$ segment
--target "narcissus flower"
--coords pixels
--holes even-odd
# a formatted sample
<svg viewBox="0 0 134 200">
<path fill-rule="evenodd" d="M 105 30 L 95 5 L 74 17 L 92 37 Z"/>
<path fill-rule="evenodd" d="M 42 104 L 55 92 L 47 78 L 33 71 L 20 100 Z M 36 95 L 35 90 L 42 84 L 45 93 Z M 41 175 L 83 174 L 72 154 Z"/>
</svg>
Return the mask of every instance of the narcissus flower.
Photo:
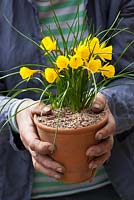
<svg viewBox="0 0 134 200">
<path fill-rule="evenodd" d="M 80 56 L 76 55 L 70 57 L 70 62 L 69 63 L 71 68 L 73 69 L 77 69 L 81 66 L 83 65 L 83 61 Z"/>
<path fill-rule="evenodd" d="M 50 83 L 55 83 L 53 82 L 57 79 L 58 75 L 54 69 L 52 68 L 46 68 L 45 71 L 44 76 L 46 80 Z"/>
<path fill-rule="evenodd" d="M 112 47 L 110 44 L 110 46 L 102 48 L 99 49 L 99 51 L 98 55 L 102 60 L 103 61 L 108 60 L 112 60 Z"/>
<path fill-rule="evenodd" d="M 100 59 L 96 59 L 96 60 L 93 59 L 91 60 L 90 61 L 86 63 L 86 67 L 94 73 L 100 72 L 99 71 L 99 70 L 102 66 L 101 67 L 101 63 Z"/>
<path fill-rule="evenodd" d="M 21 77 L 23 78 L 21 79 L 28 79 L 33 75 L 37 73 L 40 73 L 40 70 L 33 70 L 26 67 L 21 67 L 20 69 L 20 73 L 19 71 Z"/>
<path fill-rule="evenodd" d="M 83 59 L 84 59 L 84 60 L 88 58 L 90 54 L 89 48 L 86 46 L 81 44 L 80 43 L 78 47 L 74 49 L 75 53 Z"/>
<path fill-rule="evenodd" d="M 44 37 L 41 41 L 40 46 L 40 48 L 49 52 L 54 51 L 57 49 L 57 45 L 56 47 L 57 43 L 56 45 L 56 40 L 55 40 L 48 36 Z"/>
<path fill-rule="evenodd" d="M 61 55 L 60 54 L 57 58 L 55 63 L 60 70 L 60 71 L 64 69 L 65 67 L 66 69 L 69 63 L 69 59 L 65 56 Z"/>
<path fill-rule="evenodd" d="M 103 77 L 104 76 L 108 78 L 110 78 L 114 77 L 115 73 L 115 67 L 113 65 L 109 65 L 108 64 L 104 65 L 101 69 L 101 73 Z"/>
<path fill-rule="evenodd" d="M 93 54 L 97 54 L 98 53 L 100 48 L 99 39 L 97 37 L 93 37 L 91 40 L 90 42 L 89 40 L 89 46 L 88 46 L 90 50 L 91 53 Z"/>
</svg>

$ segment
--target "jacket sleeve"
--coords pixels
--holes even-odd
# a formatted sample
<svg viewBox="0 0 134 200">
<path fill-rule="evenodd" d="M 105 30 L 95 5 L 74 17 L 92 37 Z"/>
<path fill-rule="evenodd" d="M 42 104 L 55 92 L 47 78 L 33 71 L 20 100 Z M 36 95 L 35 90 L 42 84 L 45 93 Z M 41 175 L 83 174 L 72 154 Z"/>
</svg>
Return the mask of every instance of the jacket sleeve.
<svg viewBox="0 0 134 200">
<path fill-rule="evenodd" d="M 129 130 L 133 127 L 134 127 L 134 85 L 134 81 L 132 81 L 126 79 L 122 79 L 114 81 L 113 85 L 119 85 L 108 89 L 101 91 L 106 97 L 109 107 L 115 119 L 116 123 L 116 134 L 122 133 Z M 124 84 L 125 81 L 125 86 Z"/>
<path fill-rule="evenodd" d="M 16 109 L 18 107 L 23 100 L 17 99 L 16 98 L 12 99 L 9 97 L 7 97 L 0 95 L 0 136 L 3 135 L 3 137 L 7 138 L 12 146 L 15 150 L 24 149 L 24 147 L 20 139 L 20 138 L 19 134 L 15 133 L 14 132 L 10 124 L 9 110 L 15 105 Z"/>
<path fill-rule="evenodd" d="M 117 133 L 121 133 L 132 128 L 134 125 L 134 80 L 123 79 L 119 79 L 110 84 L 117 85 L 119 85 L 118 86 L 107 89 L 101 92 L 106 96 L 106 97 L 111 110 L 115 118 L 117 127 Z M 114 62 L 113 63 L 118 59 L 120 54 L 122 53 L 125 48 L 125 47 L 131 43 L 131 45 L 116 65 L 115 64 L 116 70 L 116 74 L 127 66 L 131 64 L 131 66 L 126 70 L 132 70 L 134 73 L 134 1 L 132 0 L 123 0 L 121 4 L 121 10 L 119 21 L 120 19 L 120 28 L 128 28 L 128 31 L 125 31 L 119 34 L 115 37 L 112 39 L 113 53 L 113 58 Z"/>
</svg>

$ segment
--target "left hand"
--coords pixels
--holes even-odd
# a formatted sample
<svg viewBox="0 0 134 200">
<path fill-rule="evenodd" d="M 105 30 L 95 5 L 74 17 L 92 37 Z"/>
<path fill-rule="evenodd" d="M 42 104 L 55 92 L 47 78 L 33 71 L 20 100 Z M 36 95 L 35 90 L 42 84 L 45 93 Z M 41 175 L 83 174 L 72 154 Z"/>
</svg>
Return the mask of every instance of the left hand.
<svg viewBox="0 0 134 200">
<path fill-rule="evenodd" d="M 61 164 L 55 161 L 51 158 L 51 153 L 53 148 L 53 144 L 43 141 L 41 141 L 38 135 L 36 127 L 33 121 L 33 118 L 34 114 L 39 114 L 44 107 L 44 103 L 39 103 L 30 99 L 27 100 L 20 104 L 19 109 L 18 107 L 16 118 L 19 130 L 20 136 L 21 139 L 25 147 L 29 152 L 31 156 L 32 160 L 33 166 L 36 170 L 50 177 L 57 179 L 61 179 L 64 173 L 65 169 Z"/>
<path fill-rule="evenodd" d="M 99 143 L 87 149 L 86 155 L 88 156 L 90 161 L 89 164 L 89 168 L 93 170 L 93 172 L 92 176 L 90 180 L 91 181 L 93 177 L 94 177 L 97 170 L 100 166 L 104 164 L 104 162 L 108 160 L 111 154 L 111 150 L 113 146 L 113 143 L 114 139 L 113 139 L 115 131 L 116 126 L 114 117 L 113 116 L 106 102 L 106 99 L 104 95 L 100 93 L 99 92 L 92 106 L 92 111 L 95 112 L 99 113 L 100 112 L 103 110 L 107 110 L 108 114 L 108 118 L 107 122 L 104 127 L 99 130 L 96 134 L 95 136 L 96 140 L 98 140 Z"/>
</svg>

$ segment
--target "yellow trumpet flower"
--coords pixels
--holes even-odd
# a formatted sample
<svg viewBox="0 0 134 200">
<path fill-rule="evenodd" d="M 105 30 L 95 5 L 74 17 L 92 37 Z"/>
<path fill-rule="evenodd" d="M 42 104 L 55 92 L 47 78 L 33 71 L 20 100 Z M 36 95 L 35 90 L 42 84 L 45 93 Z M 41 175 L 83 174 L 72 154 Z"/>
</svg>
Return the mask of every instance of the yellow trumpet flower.
<svg viewBox="0 0 134 200">
<path fill-rule="evenodd" d="M 74 49 L 75 53 L 83 59 L 84 59 L 84 60 L 88 58 L 90 54 L 89 48 L 87 46 L 83 45 L 80 43 L 78 47 Z"/>
<path fill-rule="evenodd" d="M 54 51 L 58 48 L 57 47 L 56 40 L 55 40 L 48 36 L 44 37 L 41 41 L 40 46 L 40 48 L 49 52 Z"/>
<path fill-rule="evenodd" d="M 69 63 L 69 59 L 65 56 L 61 55 L 60 54 L 57 58 L 55 63 L 60 70 L 60 71 L 64 69 L 65 68 L 66 69 Z"/>
<path fill-rule="evenodd" d="M 50 83 L 55 83 L 53 82 L 57 79 L 58 75 L 54 69 L 52 68 L 46 68 L 45 71 L 44 76 L 46 80 Z"/>
<path fill-rule="evenodd" d="M 26 67 L 22 67 L 20 68 L 20 72 L 19 72 L 21 77 L 23 78 L 21 79 L 28 79 L 33 75 L 40 72 L 40 70 L 33 70 Z"/>
<path fill-rule="evenodd" d="M 113 65 L 109 65 L 107 64 L 103 66 L 100 71 L 101 71 L 102 76 L 104 76 L 108 78 L 110 78 L 114 77 L 115 73 L 115 67 Z"/>
<path fill-rule="evenodd" d="M 86 67 L 94 73 L 100 72 L 99 71 L 99 70 L 102 66 L 101 67 L 101 63 L 100 59 L 96 59 L 96 60 L 93 59 L 91 60 L 90 61 L 86 63 Z"/>
<path fill-rule="evenodd" d="M 99 51 L 98 55 L 103 61 L 108 60 L 112 60 L 112 47 L 110 44 L 110 46 L 102 48 L 99 49 Z"/>
<path fill-rule="evenodd" d="M 75 54 L 75 55 L 70 57 L 70 62 L 69 63 L 71 68 L 73 69 L 77 69 L 81 66 L 83 65 L 83 61 L 80 56 L 79 56 Z"/>
</svg>

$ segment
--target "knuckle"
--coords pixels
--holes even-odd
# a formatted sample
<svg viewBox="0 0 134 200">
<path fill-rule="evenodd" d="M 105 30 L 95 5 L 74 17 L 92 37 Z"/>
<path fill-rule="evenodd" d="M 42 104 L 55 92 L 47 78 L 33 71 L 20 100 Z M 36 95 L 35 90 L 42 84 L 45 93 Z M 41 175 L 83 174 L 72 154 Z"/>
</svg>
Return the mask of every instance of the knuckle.
<svg viewBox="0 0 134 200">
<path fill-rule="evenodd" d="M 38 154 L 36 152 L 31 150 L 30 152 L 33 158 L 37 160 L 38 156 Z"/>
<path fill-rule="evenodd" d="M 45 159 L 43 163 L 43 164 L 46 168 L 51 169 L 55 171 L 56 171 L 57 167 L 57 163 L 52 160 L 48 155 L 46 158 L 45 156 Z"/>
<path fill-rule="evenodd" d="M 99 167 L 103 164 L 105 163 L 105 160 L 106 162 L 109 158 L 111 154 L 111 152 L 108 152 L 104 154 L 98 158 L 94 161 L 94 166 L 95 164 L 98 168 Z"/>
<path fill-rule="evenodd" d="M 46 148 L 47 150 L 46 145 L 43 145 L 45 144 L 38 139 L 39 138 L 34 138 L 29 144 L 30 149 L 33 151 L 35 151 L 41 154 L 45 154 L 46 152 Z"/>
<path fill-rule="evenodd" d="M 34 142 L 30 142 L 28 146 L 29 146 L 29 148 L 33 151 L 35 151 L 35 146 Z"/>
<path fill-rule="evenodd" d="M 102 157 L 98 162 L 98 166 L 100 166 L 105 163 L 105 162 L 108 158 L 107 155 L 106 155 L 102 156 Z"/>
<path fill-rule="evenodd" d="M 112 149 L 114 141 L 114 139 L 112 135 L 109 139 L 108 145 L 109 143 L 109 148 Z"/>
<path fill-rule="evenodd" d="M 48 168 L 53 168 L 52 162 L 51 164 L 48 160 L 44 160 L 44 161 L 43 165 Z"/>
<path fill-rule="evenodd" d="M 100 148 L 99 146 L 96 150 L 96 154 L 99 155 L 103 153 L 104 149 L 103 145 L 102 144 Z"/>
<path fill-rule="evenodd" d="M 37 138 L 35 138 L 29 142 L 29 148 L 33 151 L 35 151 L 37 144 L 38 146 L 37 142 Z"/>
<path fill-rule="evenodd" d="M 41 163 L 42 159 L 41 159 L 39 154 L 35 153 L 33 157 L 34 157 L 34 158 L 37 162 Z"/>
</svg>

